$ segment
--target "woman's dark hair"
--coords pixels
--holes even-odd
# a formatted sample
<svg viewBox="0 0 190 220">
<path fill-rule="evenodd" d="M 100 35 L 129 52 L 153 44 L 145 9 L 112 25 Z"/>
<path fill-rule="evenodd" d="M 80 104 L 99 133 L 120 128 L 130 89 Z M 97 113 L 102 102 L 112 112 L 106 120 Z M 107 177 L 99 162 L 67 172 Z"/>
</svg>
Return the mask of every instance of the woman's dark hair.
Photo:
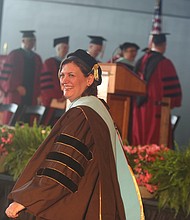
<svg viewBox="0 0 190 220">
<path fill-rule="evenodd" d="M 77 57 L 72 56 L 62 61 L 60 65 L 58 73 L 58 77 L 60 76 L 60 72 L 61 72 L 63 66 L 69 63 L 73 63 L 79 67 L 81 71 L 84 75 L 86 77 L 87 77 L 91 74 L 93 74 L 93 72 L 82 60 Z M 89 95 L 97 96 L 97 88 L 98 84 L 97 81 L 94 80 L 92 84 L 83 92 L 81 96 L 91 96 Z"/>
</svg>

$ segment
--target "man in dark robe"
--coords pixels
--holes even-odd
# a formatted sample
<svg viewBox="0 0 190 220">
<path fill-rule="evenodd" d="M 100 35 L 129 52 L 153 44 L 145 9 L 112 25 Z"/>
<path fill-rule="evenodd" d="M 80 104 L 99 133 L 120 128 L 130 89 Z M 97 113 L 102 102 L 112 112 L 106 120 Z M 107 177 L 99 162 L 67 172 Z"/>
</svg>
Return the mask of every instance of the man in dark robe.
<svg viewBox="0 0 190 220">
<path fill-rule="evenodd" d="M 161 111 L 162 101 L 163 97 L 167 97 L 171 99 L 170 108 L 178 107 L 181 106 L 182 97 L 182 93 L 180 83 L 174 66 L 172 62 L 167 58 L 163 56 L 166 48 L 166 34 L 161 34 L 153 35 L 152 42 L 152 46 L 150 51 L 148 52 L 137 62 L 135 71 L 141 78 L 147 82 L 147 97 L 138 97 L 136 103 L 134 103 L 133 112 L 132 145 L 159 144 L 160 132 Z M 168 143 L 168 147 L 173 147 L 172 140 L 171 129 L 170 125 L 169 130 L 170 137 Z"/>
<path fill-rule="evenodd" d="M 1 72 L 5 62 L 7 58 L 7 55 L 0 55 L 0 72 Z M 2 103 L 4 99 L 4 94 L 1 87 L 1 82 L 0 85 L 0 103 Z"/>
<path fill-rule="evenodd" d="M 69 48 L 69 36 L 65 36 L 67 37 L 62 37 L 54 39 L 53 45 L 55 48 L 56 52 L 56 56 L 48 58 L 49 59 L 45 60 L 43 65 L 42 70 L 40 77 L 41 99 L 42 106 L 43 105 L 48 107 L 48 109 L 45 116 L 43 120 L 43 124 L 45 125 L 49 125 L 53 126 L 57 118 L 53 119 L 53 115 L 55 114 L 55 108 L 60 108 L 64 110 L 66 105 L 66 101 L 61 90 L 60 89 L 60 85 L 58 77 L 58 71 L 62 60 L 64 59 L 68 52 Z"/>
<path fill-rule="evenodd" d="M 61 102 L 63 100 L 64 102 L 63 94 L 61 90 L 60 89 L 60 84 L 58 78 L 58 72 L 61 62 L 65 57 L 68 52 L 69 48 L 69 37 L 67 36 L 63 37 L 54 39 L 54 42 L 53 47 L 54 45 L 56 51 L 56 55 L 55 57 L 51 57 L 44 61 L 42 72 L 40 78 L 41 98 L 42 104 L 49 107 L 51 103 L 52 99 L 56 99 L 56 100 Z"/>
<path fill-rule="evenodd" d="M 87 51 L 92 57 L 96 59 L 97 62 L 102 62 L 98 59 L 101 58 L 102 58 L 105 50 L 105 46 L 104 41 L 108 41 L 106 39 L 101 36 L 95 36 L 89 35 L 90 40 Z"/>
<path fill-rule="evenodd" d="M 23 105 L 35 105 L 38 103 L 38 99 L 40 95 L 40 89 L 39 85 L 40 73 L 42 65 L 41 57 L 36 53 L 32 50 L 35 46 L 36 39 L 33 31 L 20 31 L 23 33 L 22 42 L 22 48 L 16 49 L 11 52 L 7 57 L 6 61 L 1 72 L 0 79 L 0 85 L 5 97 L 3 103 L 12 103 L 12 102 Z"/>
</svg>

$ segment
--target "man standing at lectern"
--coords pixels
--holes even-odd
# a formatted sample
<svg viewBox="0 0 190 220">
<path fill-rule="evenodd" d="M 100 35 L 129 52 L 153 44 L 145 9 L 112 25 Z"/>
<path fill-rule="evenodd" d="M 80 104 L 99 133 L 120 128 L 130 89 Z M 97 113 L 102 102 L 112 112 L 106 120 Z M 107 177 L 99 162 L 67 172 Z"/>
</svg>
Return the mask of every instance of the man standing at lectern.
<svg viewBox="0 0 190 220">
<path fill-rule="evenodd" d="M 135 104 L 134 102 L 133 113 L 132 144 L 133 145 L 159 144 L 160 132 L 160 128 L 162 100 L 165 96 L 171 99 L 170 108 L 172 108 L 181 106 L 182 97 L 182 93 L 180 83 L 174 66 L 172 62 L 167 58 L 163 56 L 166 49 L 166 36 L 165 32 L 160 34 L 153 34 L 152 39 L 151 50 L 138 60 L 135 68 L 135 72 L 147 83 L 147 96 L 137 97 Z M 168 147 L 172 148 L 173 146 L 171 125 L 170 124 L 169 129 Z"/>
</svg>

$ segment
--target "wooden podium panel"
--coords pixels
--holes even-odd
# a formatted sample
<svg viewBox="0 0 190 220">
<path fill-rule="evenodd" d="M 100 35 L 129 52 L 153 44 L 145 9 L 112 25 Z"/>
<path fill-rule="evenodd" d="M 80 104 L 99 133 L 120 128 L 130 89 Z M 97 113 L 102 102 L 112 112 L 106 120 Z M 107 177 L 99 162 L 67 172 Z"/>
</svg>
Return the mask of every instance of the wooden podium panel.
<svg viewBox="0 0 190 220">
<path fill-rule="evenodd" d="M 145 81 L 141 80 L 138 76 L 126 67 L 124 65 L 115 63 L 99 63 L 100 66 L 103 72 L 108 72 L 109 76 L 108 93 L 120 94 L 127 95 L 142 95 L 146 94 L 146 85 Z"/>
<path fill-rule="evenodd" d="M 103 76 L 101 77 L 104 77 L 104 72 L 108 73 L 107 75 L 109 76 L 107 92 L 107 100 L 105 100 L 108 104 L 110 108 L 110 112 L 112 116 L 114 121 L 120 132 L 122 139 L 129 139 L 128 134 L 131 127 L 131 116 L 132 118 L 131 112 L 131 108 L 132 96 L 141 95 L 145 95 L 146 93 L 146 83 L 142 80 L 134 73 L 126 67 L 124 65 L 115 63 L 99 63 L 100 66 L 103 72 Z"/>
<path fill-rule="evenodd" d="M 170 119 L 170 107 L 171 99 L 169 97 L 165 97 L 162 99 L 161 106 L 162 106 L 161 109 L 161 116 L 160 129 L 160 133 L 159 144 L 161 145 L 163 144 L 164 146 L 168 146 L 169 136 Z"/>
<path fill-rule="evenodd" d="M 119 131 L 122 135 L 122 139 L 126 139 L 126 138 L 128 134 L 129 124 L 130 108 L 131 102 L 131 98 L 127 96 L 120 95 L 114 94 L 108 94 L 107 98 L 107 102 L 110 108 L 110 112 Z"/>
</svg>

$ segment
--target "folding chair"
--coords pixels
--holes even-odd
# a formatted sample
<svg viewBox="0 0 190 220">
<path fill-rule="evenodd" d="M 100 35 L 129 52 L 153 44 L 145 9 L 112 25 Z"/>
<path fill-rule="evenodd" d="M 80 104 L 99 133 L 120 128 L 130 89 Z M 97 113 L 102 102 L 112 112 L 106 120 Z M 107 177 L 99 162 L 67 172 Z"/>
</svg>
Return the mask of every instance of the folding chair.
<svg viewBox="0 0 190 220">
<path fill-rule="evenodd" d="M 0 104 L 0 112 L 2 113 L 1 115 L 4 122 L 4 124 L 6 124 L 10 126 L 14 126 L 16 121 L 18 108 L 19 107 L 18 104 L 12 103 L 8 104 Z"/>
<path fill-rule="evenodd" d="M 45 110 L 46 112 L 46 107 L 41 105 L 37 105 L 33 106 L 24 106 L 20 116 L 19 119 L 19 121 L 25 123 L 29 123 L 29 124 L 31 127 L 35 119 L 38 126 L 39 125 L 43 122 L 42 121 L 44 116 Z"/>
<path fill-rule="evenodd" d="M 178 124 L 180 119 L 181 119 L 181 116 L 177 115 L 171 115 L 171 123 L 173 132 L 174 132 Z"/>
</svg>

